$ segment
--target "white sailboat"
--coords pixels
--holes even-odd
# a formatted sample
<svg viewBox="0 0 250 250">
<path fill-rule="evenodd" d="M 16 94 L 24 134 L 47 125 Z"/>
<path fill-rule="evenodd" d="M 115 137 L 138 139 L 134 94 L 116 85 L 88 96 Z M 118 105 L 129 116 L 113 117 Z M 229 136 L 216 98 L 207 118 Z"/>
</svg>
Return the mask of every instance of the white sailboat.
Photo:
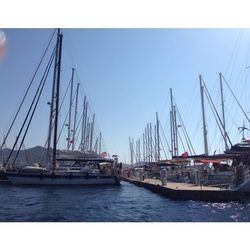
<svg viewBox="0 0 250 250">
<path fill-rule="evenodd" d="M 58 28 L 57 37 L 57 41 L 55 49 L 55 61 L 51 104 L 50 105 L 50 126 L 49 131 L 51 131 L 48 141 L 48 164 L 45 166 L 36 165 L 28 166 L 18 170 L 6 170 L 5 175 L 12 184 L 19 185 L 120 185 L 119 178 L 116 171 L 117 161 L 113 159 L 107 159 L 99 156 L 89 157 L 81 152 L 73 151 L 75 152 L 60 152 L 57 148 L 57 142 L 58 138 L 57 131 L 58 127 L 59 105 L 60 74 L 61 68 L 62 42 L 62 34 Z M 51 139 L 53 133 L 53 140 Z M 50 146 L 52 143 L 52 150 Z"/>
</svg>

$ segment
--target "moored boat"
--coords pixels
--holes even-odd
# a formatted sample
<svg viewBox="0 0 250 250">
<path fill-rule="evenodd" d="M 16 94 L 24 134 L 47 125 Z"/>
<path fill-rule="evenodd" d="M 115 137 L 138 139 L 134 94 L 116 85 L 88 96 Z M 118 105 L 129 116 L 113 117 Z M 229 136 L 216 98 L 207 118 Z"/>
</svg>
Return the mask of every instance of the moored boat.
<svg viewBox="0 0 250 250">
<path fill-rule="evenodd" d="M 5 162 L 4 169 L 4 175 L 12 184 L 19 185 L 101 185 L 119 185 L 119 178 L 116 171 L 117 163 L 117 159 L 108 159 L 101 157 L 86 157 L 86 155 L 81 152 L 75 151 L 72 148 L 72 152 L 66 151 L 67 152 L 57 150 L 58 134 L 59 98 L 60 88 L 61 57 L 62 51 L 62 34 L 58 28 L 56 45 L 51 57 L 51 58 L 46 69 L 47 70 L 45 74 L 48 74 L 53 58 L 55 63 L 53 81 L 51 102 L 50 106 L 49 132 L 47 158 L 47 165 L 30 165 L 20 168 L 12 167 L 12 169 L 8 169 L 8 165 L 11 158 L 11 154 L 13 153 L 14 146 Z M 34 98 L 37 106 L 40 95 L 36 100 L 37 93 L 41 94 L 43 89 L 40 85 Z M 31 109 L 34 101 L 33 100 L 29 112 Z M 17 159 L 18 151 L 14 161 Z M 35 109 L 34 107 L 33 114 Z"/>
</svg>

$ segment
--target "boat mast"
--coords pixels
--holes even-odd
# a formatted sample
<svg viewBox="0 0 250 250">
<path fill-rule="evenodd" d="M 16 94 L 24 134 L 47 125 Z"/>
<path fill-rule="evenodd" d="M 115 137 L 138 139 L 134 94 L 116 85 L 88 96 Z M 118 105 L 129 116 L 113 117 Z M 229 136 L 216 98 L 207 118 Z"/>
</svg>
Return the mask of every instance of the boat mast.
<svg viewBox="0 0 250 250">
<path fill-rule="evenodd" d="M 176 114 L 175 105 L 174 107 L 173 101 L 172 88 L 170 88 L 170 92 L 171 106 L 170 118 L 171 128 L 171 138 L 172 144 L 171 142 L 172 150 L 172 159 L 174 156 L 178 156 L 178 152 L 177 137 L 178 139 L 177 131 Z"/>
<path fill-rule="evenodd" d="M 150 151 L 150 142 L 149 129 L 149 125 L 147 122 L 147 145 L 148 151 L 147 149 L 148 158 L 149 162 L 151 162 Z"/>
<path fill-rule="evenodd" d="M 174 119 L 173 120 L 174 124 L 173 124 L 175 132 L 175 156 L 179 157 L 178 156 L 178 132 L 177 128 L 178 130 L 176 115 L 176 105 L 174 105 L 173 116 Z"/>
<path fill-rule="evenodd" d="M 173 131 L 172 116 L 172 112 L 170 109 L 170 124 L 171 138 L 171 156 L 173 160 L 174 152 L 174 145 L 173 140 L 174 142 L 173 137 Z"/>
<path fill-rule="evenodd" d="M 144 135 L 145 141 L 145 161 L 148 162 L 148 146 L 147 131 L 147 127 L 145 127 L 145 131 Z"/>
<path fill-rule="evenodd" d="M 208 147 L 207 134 L 206 123 L 205 116 L 204 99 L 204 87 L 202 83 L 202 77 L 203 76 L 199 75 L 200 88 L 201 98 L 202 115 L 203 125 L 203 129 L 204 145 L 204 151 L 205 155 L 208 155 Z"/>
<path fill-rule="evenodd" d="M 161 160 L 160 159 L 160 145 L 159 130 L 159 125 L 158 112 L 156 112 L 156 126 L 157 140 L 156 139 L 157 143 L 157 155 L 156 153 L 157 157 L 157 161 Z"/>
<path fill-rule="evenodd" d="M 88 114 L 87 116 L 88 110 L 88 102 L 86 102 L 85 115 L 84 123 L 84 127 L 83 142 L 83 151 L 87 150 L 86 143 L 87 131 L 88 117 L 87 118 Z"/>
<path fill-rule="evenodd" d="M 63 36 L 64 35 L 60 34 L 60 29 L 58 29 L 57 48 L 58 57 L 55 57 L 59 59 L 58 60 L 56 70 L 56 84 L 55 91 L 56 89 L 55 102 L 55 115 L 54 132 L 53 145 L 52 164 L 52 172 L 55 170 L 56 166 L 56 159 L 57 141 L 57 133 L 58 125 L 59 107 L 59 98 L 60 80 L 61 63 L 62 47 L 62 40 Z"/>
<path fill-rule="evenodd" d="M 86 137 L 85 142 L 86 150 L 89 151 L 89 146 L 90 132 L 90 126 L 89 117 L 87 117 L 86 132 Z"/>
<path fill-rule="evenodd" d="M 156 123 L 154 126 L 154 154 L 155 162 L 159 161 L 158 160 L 157 157 L 158 159 L 157 154 L 157 134 Z"/>
<path fill-rule="evenodd" d="M 71 145 L 71 118 L 72 114 L 71 116 L 73 101 L 73 90 L 74 74 L 75 70 L 73 67 L 72 69 L 71 83 L 70 98 L 69 114 L 68 128 L 68 132 L 67 145 L 67 150 L 69 150 Z"/>
<path fill-rule="evenodd" d="M 93 114 L 93 118 L 91 119 L 93 119 L 91 124 L 90 139 L 90 151 L 92 151 L 93 138 L 94 132 L 94 128 L 95 118 L 95 114 Z"/>
<path fill-rule="evenodd" d="M 140 137 L 138 140 L 138 160 L 139 164 L 141 160 L 141 152 L 140 147 L 141 149 Z"/>
<path fill-rule="evenodd" d="M 129 136 L 129 140 L 130 152 L 130 157 L 131 163 L 131 167 L 133 167 L 133 151 L 131 139 Z"/>
<path fill-rule="evenodd" d="M 146 162 L 145 157 L 146 159 L 145 154 L 145 136 L 143 132 L 143 158 L 144 164 Z"/>
<path fill-rule="evenodd" d="M 72 142 L 73 140 L 72 145 L 72 151 L 74 151 L 75 146 L 75 142 L 76 126 L 77 111 L 78 101 L 78 97 L 79 87 L 80 83 L 77 84 L 76 97 L 75 109 L 74 120 L 73 131 L 73 135 Z"/>
<path fill-rule="evenodd" d="M 53 80 L 52 89 L 51 102 L 47 104 L 51 105 L 50 106 L 50 111 L 49 126 L 48 137 L 47 154 L 47 158 L 48 168 L 50 168 L 51 160 L 51 152 L 50 150 L 51 146 L 51 142 L 53 122 L 54 105 L 55 103 L 55 91 L 56 75 L 56 71 L 58 60 L 58 45 L 59 29 L 58 30 L 57 37 L 56 50 L 54 66 Z"/>
<path fill-rule="evenodd" d="M 223 89 L 222 78 L 222 74 L 220 71 L 219 75 L 220 81 L 221 98 L 222 114 L 223 130 L 224 134 L 223 138 L 224 136 L 225 150 L 227 150 L 229 149 L 227 142 L 227 137 L 226 126 L 225 119 L 224 104 Z"/>
<path fill-rule="evenodd" d="M 86 104 L 86 96 L 84 96 L 84 102 L 83 109 L 82 120 L 82 124 L 81 139 L 80 150 L 83 151 L 84 151 L 83 142 L 84 144 L 84 128 L 85 130 L 84 126 L 85 124 L 85 120 Z"/>
<path fill-rule="evenodd" d="M 152 141 L 153 143 L 152 138 L 152 125 L 150 121 L 150 131 L 149 129 L 150 133 L 150 153 L 151 163 L 153 160 L 153 148 Z"/>
<path fill-rule="evenodd" d="M 100 131 L 99 138 L 99 154 L 101 154 L 101 150 L 102 138 L 102 133 Z"/>
</svg>

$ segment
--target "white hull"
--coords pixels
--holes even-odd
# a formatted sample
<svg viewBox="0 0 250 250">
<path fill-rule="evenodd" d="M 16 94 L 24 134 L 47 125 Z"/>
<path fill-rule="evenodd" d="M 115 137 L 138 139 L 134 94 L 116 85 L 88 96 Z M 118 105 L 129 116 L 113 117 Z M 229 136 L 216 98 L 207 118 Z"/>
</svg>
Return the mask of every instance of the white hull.
<svg viewBox="0 0 250 250">
<path fill-rule="evenodd" d="M 31 175 L 29 176 L 18 174 L 14 175 L 7 175 L 9 180 L 12 184 L 19 185 L 71 185 L 119 185 L 119 181 L 116 176 L 90 176 L 87 178 L 84 176 L 72 176 L 72 177 L 60 175 L 55 176 L 47 175 Z"/>
</svg>

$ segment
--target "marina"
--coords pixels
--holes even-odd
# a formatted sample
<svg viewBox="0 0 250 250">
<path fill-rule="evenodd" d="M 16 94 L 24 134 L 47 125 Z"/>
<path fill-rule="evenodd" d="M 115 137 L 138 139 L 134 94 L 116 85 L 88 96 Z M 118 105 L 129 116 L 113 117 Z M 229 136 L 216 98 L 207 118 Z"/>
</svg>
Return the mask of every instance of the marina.
<svg viewBox="0 0 250 250">
<path fill-rule="evenodd" d="M 186 123 L 184 117 L 187 110 L 179 111 L 179 102 L 184 104 L 184 99 L 191 100 L 190 96 L 181 95 L 181 91 L 175 91 L 174 85 L 169 87 L 164 95 L 169 100 L 169 105 L 164 104 L 162 112 L 156 111 L 160 106 L 153 106 L 161 93 L 155 94 L 155 101 L 150 101 L 154 96 L 149 89 L 146 103 L 149 111 L 143 113 L 144 108 L 136 109 L 143 97 L 135 98 L 130 111 L 136 110 L 136 116 L 130 118 L 130 112 L 125 114 L 119 110 L 128 104 L 133 91 L 127 95 L 128 101 L 114 100 L 116 94 L 100 89 L 98 83 L 91 99 L 85 91 L 86 81 L 81 81 L 82 67 L 74 63 L 71 39 L 75 36 L 86 40 L 88 35 L 102 34 L 97 31 L 64 29 L 45 30 L 49 38 L 27 85 L 14 113 L 1 137 L 0 144 L 0 191 L 8 197 L 8 193 L 17 192 L 17 197 L 22 196 L 20 204 L 16 206 L 17 216 L 13 211 L 10 203 L 6 201 L 4 211 L 0 217 L 0 221 L 102 221 L 118 222 L 131 221 L 215 221 L 221 218 L 187 217 L 178 214 L 167 217 L 168 203 L 174 204 L 180 209 L 185 209 L 186 204 L 195 204 L 200 210 L 205 207 L 222 206 L 231 215 L 220 219 L 224 221 L 246 221 L 250 217 L 240 214 L 239 218 L 228 208 L 231 206 L 248 208 L 250 191 L 250 145 L 248 124 L 250 120 L 246 111 L 247 106 L 243 107 L 228 82 L 226 74 L 218 72 L 214 87 L 212 92 L 202 74 L 195 75 L 195 89 L 198 93 L 192 105 L 188 102 L 188 107 L 192 110 L 185 118 L 196 117 Z M 35 210 L 41 206 L 47 206 L 47 199 L 56 207 L 53 200 L 59 195 L 58 204 L 62 205 L 62 210 L 50 214 L 36 215 Z M 240 111 L 236 114 L 244 121 L 239 125 L 228 111 L 225 104 L 226 92 L 228 97 Z M 22 212 L 28 205 L 35 208 L 33 215 L 21 216 Z M 112 150 L 107 146 L 105 136 L 106 132 L 113 139 L 111 144 Z M 162 208 L 158 218 L 153 210 L 158 202 Z M 229 117 L 237 128 L 228 128 Z M 164 31 L 150 31 L 160 36 L 165 35 Z M 98 115 L 94 110 L 96 102 L 100 105 Z M 77 49 L 84 51 L 83 57 L 89 52 L 81 46 Z M 86 69 L 92 58 L 89 54 L 89 60 L 84 61 Z M 102 110 L 102 105 L 111 104 L 110 108 Z M 26 204 L 25 192 L 32 202 Z M 75 216 L 69 215 L 67 211 L 69 206 Z M 216 135 L 212 138 L 208 136 L 211 130 Z M 216 99 L 211 93 L 216 90 L 218 94 Z M 112 204 L 112 214 L 106 210 L 111 207 L 107 204 Z M 232 134 L 237 134 L 237 140 L 232 140 Z M 74 200 L 68 198 L 75 191 Z M 121 31 L 110 31 L 115 36 Z M 129 210 L 133 211 L 133 217 L 127 214 Z M 76 210 L 70 206 L 70 202 L 76 206 Z M 102 125 L 97 121 L 102 116 Z M 105 134 L 101 127 L 105 123 Z M 92 45 L 91 38 L 87 47 Z M 72 38 L 67 38 L 71 34 L 75 34 Z M 150 117 L 150 122 L 143 123 Z M 195 131 L 191 137 L 190 130 Z M 134 200 L 141 196 L 146 198 Z M 117 133 L 115 141 L 113 133 Z M 65 191 L 65 199 L 61 196 Z M 197 122 L 196 129 L 192 127 Z M 195 137 L 200 139 L 195 142 Z M 212 130 L 209 124 L 213 124 Z M 85 205 L 80 201 L 86 201 Z M 100 214 L 94 214 L 101 210 Z M 126 122 L 124 126 L 121 121 Z"/>
<path fill-rule="evenodd" d="M 168 248 L 185 250 L 244 249 L 248 246 L 250 215 L 250 37 L 249 10 L 247 1 L 150 1 L 81 1 L 39 2 L 13 0 L 1 4 L 0 51 L 0 227 L 1 249 L 36 250 L 58 249 L 62 250 L 95 249 L 148 250 Z"/>
</svg>

